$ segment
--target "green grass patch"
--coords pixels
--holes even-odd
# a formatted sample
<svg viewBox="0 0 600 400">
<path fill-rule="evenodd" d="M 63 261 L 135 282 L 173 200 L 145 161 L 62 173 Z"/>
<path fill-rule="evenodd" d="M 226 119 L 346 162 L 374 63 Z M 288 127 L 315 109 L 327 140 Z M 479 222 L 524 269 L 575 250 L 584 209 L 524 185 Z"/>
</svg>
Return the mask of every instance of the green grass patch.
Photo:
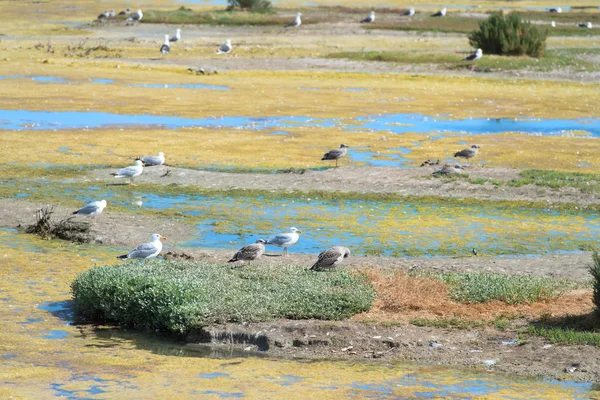
<svg viewBox="0 0 600 400">
<path fill-rule="evenodd" d="M 450 286 L 449 295 L 455 301 L 465 303 L 484 303 L 496 300 L 511 304 L 522 304 L 532 303 L 558 297 L 562 294 L 582 286 L 578 282 L 526 275 L 508 275 L 484 273 L 452 273 L 450 274 L 440 274 L 436 276 Z"/>
<path fill-rule="evenodd" d="M 485 71 L 520 70 L 549 71 L 566 68 L 579 72 L 588 71 L 600 71 L 600 63 L 589 61 L 587 57 L 600 54 L 600 49 L 582 48 L 573 48 L 571 49 L 559 49 L 547 50 L 544 57 L 534 58 L 525 56 L 517 57 L 489 56 L 484 53 L 483 58 L 475 63 L 462 61 L 467 54 L 433 53 L 422 51 L 368 51 L 340 52 L 329 54 L 330 58 L 364 61 L 392 62 L 408 64 L 438 64 L 451 70 L 477 67 L 478 70 Z"/>
<path fill-rule="evenodd" d="M 552 343 L 566 345 L 591 345 L 600 347 L 600 332 L 592 331 L 581 331 L 569 328 L 555 327 L 543 327 L 529 326 L 525 332 L 525 333 L 546 338 Z"/>
<path fill-rule="evenodd" d="M 556 189 L 567 187 L 571 187 L 579 189 L 585 193 L 600 193 L 600 175 L 589 173 L 567 172 L 559 171 L 537 170 L 525 170 L 520 173 L 519 179 L 509 181 L 507 185 L 517 187 L 531 184 Z"/>
<path fill-rule="evenodd" d="M 315 273 L 304 268 L 290 265 L 273 267 L 257 266 L 234 267 L 229 265 L 172 261 L 146 263 L 129 263 L 121 265 L 95 267 L 79 275 L 71 285 L 77 311 L 84 317 L 90 320 L 104 319 L 144 329 L 160 329 L 181 333 L 213 323 L 232 321 L 263 321 L 281 318 L 339 320 L 370 309 L 375 296 L 374 289 L 363 275 L 340 270 L 327 273 Z"/>
<path fill-rule="evenodd" d="M 490 183 L 496 187 L 498 187 L 504 185 L 504 181 L 490 178 L 474 178 L 468 180 L 469 183 L 479 185 L 485 185 L 486 183 Z"/>
<path fill-rule="evenodd" d="M 188 8 L 181 7 L 178 9 L 170 11 L 150 10 L 144 13 L 144 23 L 173 24 L 212 25 L 239 26 L 249 25 L 260 26 L 279 25 L 283 26 L 290 18 L 278 17 L 268 9 L 250 12 L 240 12 L 224 10 L 220 11 L 194 11 Z"/>
<path fill-rule="evenodd" d="M 438 319 L 418 318 L 414 318 L 409 321 L 410 324 L 421 327 L 432 327 L 448 329 L 471 329 L 481 327 L 485 325 L 485 323 L 481 321 L 460 319 L 461 318 L 444 318 Z"/>
</svg>

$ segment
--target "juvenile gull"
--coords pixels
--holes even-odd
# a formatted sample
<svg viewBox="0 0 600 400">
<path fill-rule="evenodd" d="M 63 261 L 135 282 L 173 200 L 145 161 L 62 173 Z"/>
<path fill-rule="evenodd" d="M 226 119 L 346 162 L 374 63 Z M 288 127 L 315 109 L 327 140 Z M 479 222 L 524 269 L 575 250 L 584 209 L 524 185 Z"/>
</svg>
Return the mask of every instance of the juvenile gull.
<svg viewBox="0 0 600 400">
<path fill-rule="evenodd" d="M 449 164 L 445 165 L 440 169 L 432 173 L 434 174 L 431 175 L 448 175 L 461 174 L 462 172 L 462 168 L 459 164 L 453 165 L 447 165 Z"/>
<path fill-rule="evenodd" d="M 131 12 L 131 10 L 132 9 L 128 8 L 124 10 L 119 12 L 118 14 L 119 16 L 124 15 L 129 15 Z"/>
<path fill-rule="evenodd" d="M 169 35 L 164 35 L 165 39 L 163 45 L 161 46 L 160 51 L 163 54 L 167 54 L 170 52 L 170 48 Z"/>
<path fill-rule="evenodd" d="M 138 22 L 142 20 L 143 16 L 142 10 L 138 8 L 137 12 L 130 14 L 129 18 L 125 21 L 128 22 Z"/>
<path fill-rule="evenodd" d="M 479 48 L 478 48 L 475 53 L 472 54 L 464 58 L 463 61 L 476 61 L 482 58 L 482 50 Z"/>
<path fill-rule="evenodd" d="M 323 155 L 322 161 L 325 160 L 335 160 L 336 162 L 336 169 L 338 165 L 338 159 L 345 156 L 347 152 L 348 146 L 344 144 L 340 144 L 340 148 L 331 150 Z"/>
<path fill-rule="evenodd" d="M 371 11 L 370 16 L 360 21 L 362 23 L 369 23 L 374 22 L 375 18 L 375 12 L 373 11 Z"/>
<path fill-rule="evenodd" d="M 181 38 L 181 29 L 177 28 L 179 29 L 176 29 L 176 33 L 175 36 L 170 38 L 170 42 L 176 42 L 180 40 Z"/>
<path fill-rule="evenodd" d="M 135 185 L 134 178 L 142 174 L 143 170 L 143 165 L 141 160 L 136 160 L 134 165 L 123 168 L 116 172 L 111 174 L 117 178 L 121 178 L 125 177 L 129 178 L 131 185 Z"/>
<path fill-rule="evenodd" d="M 469 148 L 467 148 L 460 151 L 454 154 L 454 157 L 459 157 L 464 158 L 468 160 L 473 157 L 477 155 L 479 147 L 481 146 L 475 145 L 473 145 Z"/>
<path fill-rule="evenodd" d="M 301 24 L 301 17 L 302 13 L 298 12 L 294 21 L 284 26 L 284 28 L 297 27 L 299 27 Z"/>
<path fill-rule="evenodd" d="M 83 207 L 78 210 L 73 212 L 72 214 L 77 215 L 81 215 L 91 217 L 95 219 L 96 216 L 102 213 L 107 204 L 106 200 L 102 200 L 100 201 L 94 201 L 87 204 Z"/>
<path fill-rule="evenodd" d="M 444 7 L 444 8 L 436 13 L 431 15 L 433 17 L 442 17 L 446 16 L 447 8 Z"/>
<path fill-rule="evenodd" d="M 318 259 L 314 265 L 309 270 L 316 271 L 320 271 L 328 269 L 331 270 L 341 264 L 343 260 L 351 255 L 350 249 L 340 246 L 336 246 L 322 252 L 318 255 Z"/>
<path fill-rule="evenodd" d="M 157 257 L 162 250 L 163 245 L 160 239 L 165 239 L 167 238 L 155 233 L 151 237 L 151 242 L 145 243 L 138 246 L 133 250 L 127 254 L 121 255 L 116 258 L 122 260 L 133 259 L 138 259 L 145 260 Z"/>
<path fill-rule="evenodd" d="M 265 250 L 264 244 L 267 242 L 261 238 L 254 243 L 243 247 L 227 262 L 246 261 L 252 261 L 257 259 L 261 257 Z"/>
<path fill-rule="evenodd" d="M 415 9 L 411 7 L 411 8 L 404 13 L 405 16 L 414 16 L 415 12 Z"/>
<path fill-rule="evenodd" d="M 283 256 L 287 256 L 288 252 L 287 253 L 287 248 L 295 244 L 299 239 L 299 234 L 303 232 L 294 227 L 290 227 L 290 232 L 278 234 L 267 239 L 266 244 L 271 244 L 279 247 L 283 247 L 284 251 L 283 252 Z"/>
<path fill-rule="evenodd" d="M 165 160 L 165 157 L 163 152 L 159 152 L 157 156 L 146 156 L 136 159 L 137 160 L 141 160 L 144 166 L 156 166 L 164 164 Z"/>
<path fill-rule="evenodd" d="M 227 54 L 231 52 L 232 48 L 231 42 L 230 39 L 227 39 L 225 44 L 222 45 L 218 48 L 217 53 L 218 54 Z"/>
</svg>

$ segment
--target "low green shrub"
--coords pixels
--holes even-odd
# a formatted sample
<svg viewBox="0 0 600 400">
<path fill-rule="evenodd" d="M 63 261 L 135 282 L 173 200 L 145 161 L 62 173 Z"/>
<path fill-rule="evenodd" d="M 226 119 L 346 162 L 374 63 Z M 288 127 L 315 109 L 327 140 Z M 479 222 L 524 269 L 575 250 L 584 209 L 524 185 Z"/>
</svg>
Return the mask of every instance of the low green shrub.
<svg viewBox="0 0 600 400">
<path fill-rule="evenodd" d="M 593 302 L 595 307 L 596 315 L 600 317 L 600 254 L 594 249 L 592 256 L 593 263 L 590 267 L 590 272 L 592 276 L 593 296 Z"/>
<path fill-rule="evenodd" d="M 227 10 L 234 10 L 236 9 L 252 11 L 260 11 L 262 12 L 271 10 L 272 6 L 271 2 L 267 0 L 228 0 L 227 5 Z"/>
<path fill-rule="evenodd" d="M 535 57 L 540 57 L 544 55 L 545 48 L 546 44 L 547 32 L 546 28 L 536 26 L 527 21 L 524 21 L 519 13 L 515 12 L 506 15 L 502 12 L 498 13 L 493 13 L 487 20 L 479 22 L 479 30 L 472 31 L 469 35 L 469 42 L 472 47 L 477 48 L 481 48 L 484 54 L 510 55 L 514 56 L 527 55 Z"/>
<path fill-rule="evenodd" d="M 450 286 L 449 294 L 453 300 L 465 303 L 482 303 L 497 300 L 510 304 L 531 303 L 557 297 L 580 286 L 578 283 L 565 280 L 558 280 L 550 278 L 525 275 L 508 275 L 484 273 L 451 273 L 438 276 Z"/>
<path fill-rule="evenodd" d="M 84 317 L 93 320 L 105 319 L 145 329 L 162 329 L 181 333 L 213 323 L 232 321 L 262 321 L 280 318 L 339 320 L 370 309 L 375 296 L 374 289 L 363 275 L 340 270 L 327 273 L 315 273 L 304 268 L 289 265 L 276 267 L 254 266 L 233 267 L 213 264 L 176 261 L 130 263 L 122 265 L 95 267 L 79 275 L 71 285 L 77 311 Z"/>
</svg>

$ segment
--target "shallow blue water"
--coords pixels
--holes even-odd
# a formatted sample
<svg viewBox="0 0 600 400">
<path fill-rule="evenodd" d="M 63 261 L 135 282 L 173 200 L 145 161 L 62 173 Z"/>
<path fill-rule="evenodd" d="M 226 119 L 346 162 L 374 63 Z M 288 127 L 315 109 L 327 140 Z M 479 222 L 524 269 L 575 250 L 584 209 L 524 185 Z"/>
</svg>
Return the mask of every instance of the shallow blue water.
<svg viewBox="0 0 600 400">
<path fill-rule="evenodd" d="M 294 226 L 304 231 L 299 242 L 292 247 L 292 252 L 315 253 L 334 245 L 348 245 L 357 255 L 372 253 L 392 255 L 440 255 L 440 248 L 444 248 L 445 253 L 470 254 L 471 247 L 477 247 L 482 254 L 492 255 L 513 254 L 544 254 L 548 252 L 575 251 L 582 245 L 594 245 L 600 233 L 600 224 L 596 213 L 582 211 L 572 215 L 582 219 L 584 230 L 572 232 L 557 217 L 564 215 L 556 210 L 518 208 L 507 214 L 502 208 L 459 203 L 415 203 L 409 200 L 382 202 L 363 200 L 321 200 L 302 197 L 264 200 L 260 197 L 193 195 L 169 195 L 147 194 L 136 191 L 123 193 L 124 188 L 108 187 L 80 188 L 69 194 L 83 204 L 96 199 L 107 199 L 110 208 L 117 205 L 133 209 L 140 207 L 157 211 L 172 210 L 188 216 L 199 217 L 196 237 L 179 245 L 190 247 L 198 247 L 234 249 L 281 232 L 287 232 L 289 227 Z M 545 231 L 525 237 L 519 228 L 529 229 L 543 219 Z M 416 223 L 432 227 L 416 235 L 409 226 Z M 437 226 L 427 221 L 431 218 L 437 221 L 452 221 L 451 225 Z M 280 253 L 282 249 L 268 245 L 268 252 Z M 364 227 L 359 233 L 356 226 Z M 406 230 L 396 228 L 406 225 Z M 317 214 L 322 220 L 314 219 Z M 390 218 L 396 220 L 391 225 Z M 558 237 L 561 243 L 556 245 Z"/>
<path fill-rule="evenodd" d="M 158 126 L 174 129 L 185 127 L 237 128 L 242 129 L 265 130 L 302 126 L 307 127 L 338 127 L 349 131 L 366 129 L 374 131 L 381 131 L 399 134 L 408 132 L 425 133 L 433 131 L 445 132 L 463 132 L 471 134 L 489 134 L 509 132 L 518 132 L 543 135 L 564 135 L 572 131 L 585 131 L 595 137 L 600 137 L 600 119 L 594 118 L 572 120 L 550 119 L 494 119 L 478 118 L 459 120 L 441 119 L 415 114 L 388 114 L 360 117 L 353 119 L 300 117 L 296 116 L 272 117 L 249 117 L 235 116 L 215 118 L 187 118 L 171 116 L 137 115 L 127 115 L 99 112 L 85 112 L 71 111 L 59 112 L 16 110 L 0 110 L 0 129 L 23 130 L 67 129 L 80 128 L 93 128 L 109 126 Z"/>
</svg>

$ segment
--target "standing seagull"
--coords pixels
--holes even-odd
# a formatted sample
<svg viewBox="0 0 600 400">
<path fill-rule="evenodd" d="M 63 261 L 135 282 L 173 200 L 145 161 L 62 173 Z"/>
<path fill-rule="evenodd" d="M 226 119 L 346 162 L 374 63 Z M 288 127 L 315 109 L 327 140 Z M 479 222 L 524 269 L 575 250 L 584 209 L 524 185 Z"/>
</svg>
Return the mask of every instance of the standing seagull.
<svg viewBox="0 0 600 400">
<path fill-rule="evenodd" d="M 411 7 L 411 8 L 404 13 L 405 16 L 414 16 L 415 14 L 415 9 Z"/>
<path fill-rule="evenodd" d="M 325 160 L 335 160 L 336 162 L 336 169 L 338 165 L 338 159 L 345 156 L 347 152 L 348 146 L 344 144 L 340 144 L 340 148 L 331 150 L 323 155 L 322 161 Z"/>
<path fill-rule="evenodd" d="M 130 8 L 126 8 L 128 9 L 119 12 L 118 14 L 119 16 L 124 15 L 129 15 L 131 12 Z"/>
<path fill-rule="evenodd" d="M 462 61 L 476 61 L 482 58 L 482 50 L 479 48 L 478 48 L 475 53 L 472 54 L 463 59 Z"/>
<path fill-rule="evenodd" d="M 178 28 L 176 31 L 176 32 L 175 36 L 170 38 L 170 42 L 176 42 L 180 40 L 181 38 L 181 29 Z"/>
<path fill-rule="evenodd" d="M 71 214 L 77 215 L 81 215 L 91 217 L 95 220 L 96 216 L 102 213 L 107 204 L 106 200 L 99 201 L 94 201 L 87 204 L 85 206 L 74 212 Z"/>
<path fill-rule="evenodd" d="M 134 178 L 141 175 L 143 171 L 143 165 L 141 160 L 136 160 L 134 165 L 123 168 L 116 172 L 111 174 L 117 178 L 121 178 L 126 177 L 130 179 L 130 184 L 135 186 Z"/>
<path fill-rule="evenodd" d="M 145 260 L 157 257 L 162 250 L 163 245 L 160 239 L 165 239 L 167 238 L 155 233 L 151 237 L 151 242 L 145 243 L 140 245 L 133 250 L 127 254 L 121 255 L 116 258 L 122 260 L 133 259 L 138 259 Z"/>
<path fill-rule="evenodd" d="M 227 54 L 231 52 L 232 48 L 231 42 L 230 39 L 227 39 L 225 44 L 222 45 L 218 48 L 217 53 L 218 54 Z"/>
<path fill-rule="evenodd" d="M 125 21 L 128 22 L 132 22 L 136 23 L 142 20 L 143 16 L 143 14 L 141 9 L 138 9 L 137 12 L 130 14 L 129 18 Z"/>
<path fill-rule="evenodd" d="M 297 27 L 299 27 L 301 24 L 301 17 L 302 13 L 298 12 L 295 19 L 292 23 L 285 25 L 284 28 Z"/>
<path fill-rule="evenodd" d="M 299 234 L 303 232 L 294 227 L 290 227 L 290 232 L 278 234 L 269 238 L 266 242 L 266 244 L 271 244 L 280 247 L 284 247 L 283 256 L 288 256 L 287 248 L 295 244 L 299 239 Z"/>
<path fill-rule="evenodd" d="M 362 23 L 370 23 L 375 21 L 375 12 L 373 11 L 371 11 L 370 16 L 360 21 Z"/>
<path fill-rule="evenodd" d="M 553 21 L 552 20 L 551 25 L 554 29 L 556 26 L 556 25 L 555 21 Z"/>
<path fill-rule="evenodd" d="M 468 160 L 473 157 L 477 155 L 480 146 L 474 144 L 469 148 L 464 149 L 454 154 L 454 157 L 459 157 L 464 158 Z"/>
<path fill-rule="evenodd" d="M 261 257 L 265 250 L 264 244 L 267 242 L 261 238 L 254 243 L 246 246 L 240 249 L 228 262 L 245 261 L 252 261 L 257 259 Z"/>
<path fill-rule="evenodd" d="M 165 160 L 165 157 L 163 152 L 159 152 L 157 156 L 146 156 L 136 159 L 137 160 L 141 160 L 144 166 L 156 166 L 164 164 Z"/>
<path fill-rule="evenodd" d="M 328 269 L 332 270 L 336 267 L 341 264 L 343 260 L 351 255 L 350 249 L 340 246 L 336 246 L 322 252 L 318 255 L 318 259 L 314 265 L 309 270 L 316 271 L 320 271 Z"/>
<path fill-rule="evenodd" d="M 169 35 L 165 34 L 167 35 L 164 35 L 165 39 L 163 44 L 160 49 L 160 53 L 164 54 L 168 54 L 170 51 L 170 46 Z"/>
<path fill-rule="evenodd" d="M 433 17 L 444 17 L 446 16 L 447 8 L 444 7 L 444 8 L 436 13 L 431 15 Z"/>
</svg>

